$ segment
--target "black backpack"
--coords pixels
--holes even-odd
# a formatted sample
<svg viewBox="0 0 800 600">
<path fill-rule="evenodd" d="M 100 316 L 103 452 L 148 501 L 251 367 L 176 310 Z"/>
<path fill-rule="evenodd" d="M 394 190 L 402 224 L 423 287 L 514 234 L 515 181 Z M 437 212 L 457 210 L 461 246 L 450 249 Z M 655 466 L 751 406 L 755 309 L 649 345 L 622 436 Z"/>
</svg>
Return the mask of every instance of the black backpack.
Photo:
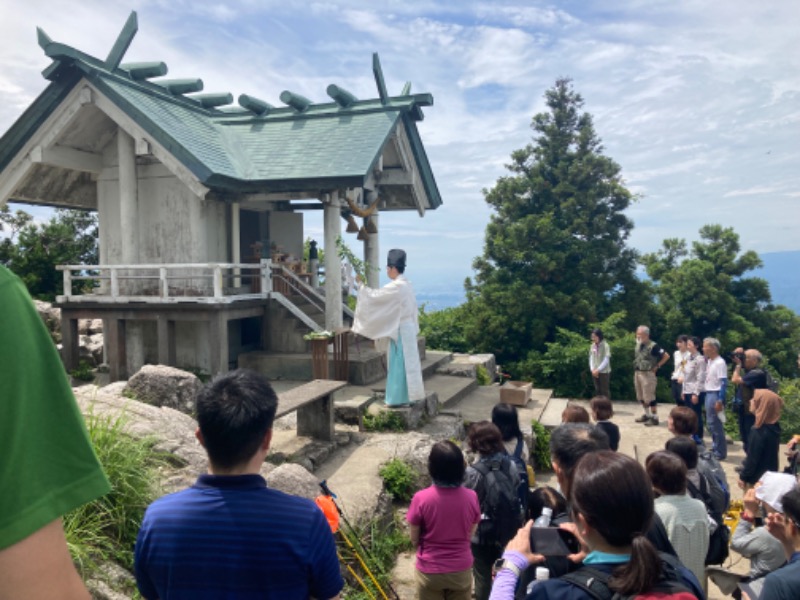
<svg viewBox="0 0 800 600">
<path fill-rule="evenodd" d="M 480 545 L 504 547 L 522 525 L 522 509 L 518 493 L 518 479 L 512 474 L 510 457 L 506 455 L 488 460 L 480 460 L 472 466 L 481 476 L 481 480 L 476 490 L 479 499 L 482 515 L 482 519 L 478 526 L 478 541 Z"/>
<path fill-rule="evenodd" d="M 526 461 L 522 458 L 522 453 L 524 441 L 520 435 L 514 451 L 509 457 L 517 469 L 519 480 L 517 493 L 520 500 L 522 513 L 525 513 L 527 509 L 529 485 L 527 467 Z"/>
<path fill-rule="evenodd" d="M 680 570 L 680 563 L 677 558 L 662 552 L 658 552 L 661 559 L 662 573 L 656 585 L 649 591 L 639 594 L 626 595 L 615 592 L 609 588 L 608 583 L 611 575 L 605 571 L 586 565 L 575 571 L 562 576 L 559 578 L 582 588 L 596 600 L 627 600 L 631 599 L 644 600 L 650 599 L 657 600 L 695 600 L 699 598 L 689 585 L 683 580 Z"/>
<path fill-rule="evenodd" d="M 729 550 L 730 532 L 724 521 L 722 513 L 714 510 L 712 499 L 708 491 L 707 483 L 705 477 L 700 473 L 700 488 L 698 489 L 691 481 L 687 480 L 687 487 L 690 494 L 694 498 L 700 500 L 704 503 L 708 515 L 717 523 L 717 527 L 713 534 L 710 535 L 708 551 L 705 561 L 705 565 L 720 565 L 729 557 Z"/>
</svg>

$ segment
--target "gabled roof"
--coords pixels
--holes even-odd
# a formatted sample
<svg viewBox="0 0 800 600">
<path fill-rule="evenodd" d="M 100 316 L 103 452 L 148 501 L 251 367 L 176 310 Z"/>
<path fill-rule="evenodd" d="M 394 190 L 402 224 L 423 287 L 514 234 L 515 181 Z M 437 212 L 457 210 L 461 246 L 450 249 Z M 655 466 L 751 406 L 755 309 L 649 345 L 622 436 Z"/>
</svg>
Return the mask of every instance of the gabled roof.
<svg viewBox="0 0 800 600">
<path fill-rule="evenodd" d="M 433 105 L 431 94 L 410 94 L 408 83 L 400 96 L 389 97 L 376 54 L 373 65 L 380 98 L 359 101 L 337 86 L 329 86 L 328 92 L 335 101 L 318 105 L 287 91 L 280 96 L 289 105 L 277 107 L 240 95 L 240 107 L 213 107 L 232 100 L 231 94 L 188 96 L 179 91 L 203 89 L 201 80 L 149 82 L 147 73 L 166 74 L 166 64 L 119 65 L 137 29 L 134 12 L 106 62 L 71 47 L 53 41 L 39 29 L 39 43 L 53 62 L 42 74 L 52 82 L 0 140 L 0 169 L 1 173 L 49 115 L 79 82 L 87 80 L 187 168 L 206 188 L 226 192 L 290 191 L 360 187 L 368 181 L 389 138 L 403 128 L 431 209 L 441 205 L 441 199 L 415 123 L 423 118 L 422 107 Z"/>
</svg>

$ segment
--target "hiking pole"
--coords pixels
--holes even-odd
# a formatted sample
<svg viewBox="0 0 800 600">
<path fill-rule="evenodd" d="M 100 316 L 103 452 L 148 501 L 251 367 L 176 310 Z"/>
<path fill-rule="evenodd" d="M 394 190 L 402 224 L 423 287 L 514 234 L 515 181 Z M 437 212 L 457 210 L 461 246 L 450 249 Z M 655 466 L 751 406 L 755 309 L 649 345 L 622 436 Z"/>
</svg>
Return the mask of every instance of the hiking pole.
<svg viewBox="0 0 800 600">
<path fill-rule="evenodd" d="M 341 508 L 335 500 L 336 496 L 329 488 L 326 479 L 318 483 L 324 495 L 330 498 L 340 517 L 350 532 L 350 537 L 345 532 L 343 527 L 339 531 L 341 536 L 349 546 L 367 574 L 377 587 L 385 600 L 389 600 L 380 584 L 379 584 L 356 547 L 354 545 L 350 538 L 354 537 L 363 554 L 367 555 L 373 562 L 377 564 L 375 557 L 364 547 L 356 533 L 355 529 L 344 514 Z M 396 600 L 401 600 L 399 596 L 390 583 L 387 582 L 387 587 L 393 595 Z M 381 574 L 387 576 L 386 572 Z"/>
<path fill-rule="evenodd" d="M 363 580 L 355 571 L 344 559 L 341 554 L 342 553 L 337 552 L 340 562 L 342 562 L 350 573 L 354 578 L 361 586 L 365 593 L 369 596 L 370 600 L 377 600 L 375 595 L 371 591 Z"/>
</svg>

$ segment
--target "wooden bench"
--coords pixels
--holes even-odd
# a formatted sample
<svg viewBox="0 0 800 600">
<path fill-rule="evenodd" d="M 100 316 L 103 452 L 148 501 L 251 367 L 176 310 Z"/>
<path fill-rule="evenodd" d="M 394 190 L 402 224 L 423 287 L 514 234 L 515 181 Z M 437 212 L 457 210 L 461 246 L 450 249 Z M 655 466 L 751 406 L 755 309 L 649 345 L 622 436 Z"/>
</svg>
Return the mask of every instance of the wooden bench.
<svg viewBox="0 0 800 600">
<path fill-rule="evenodd" d="M 297 411 L 297 436 L 307 436 L 324 441 L 334 441 L 334 416 L 333 393 L 346 386 L 348 382 L 317 379 L 278 395 L 278 403 L 276 418 L 284 416 L 292 412 Z"/>
</svg>

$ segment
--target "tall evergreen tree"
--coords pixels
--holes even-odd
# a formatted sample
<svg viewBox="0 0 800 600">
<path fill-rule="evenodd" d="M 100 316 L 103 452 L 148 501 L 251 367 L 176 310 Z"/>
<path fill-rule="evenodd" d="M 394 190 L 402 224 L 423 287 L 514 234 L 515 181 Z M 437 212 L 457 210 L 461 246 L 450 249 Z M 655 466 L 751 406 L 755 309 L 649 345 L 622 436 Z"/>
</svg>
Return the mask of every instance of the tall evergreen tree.
<svg viewBox="0 0 800 600">
<path fill-rule="evenodd" d="M 699 230 L 700 240 L 693 242 L 690 251 L 684 239 L 666 239 L 660 250 L 642 257 L 648 275 L 655 283 L 655 294 L 664 329 L 661 341 L 666 344 L 681 334 L 718 337 L 726 354 L 737 346 L 758 348 L 781 374 L 788 375 L 795 371 L 796 349 L 800 339 L 800 317 L 784 306 L 773 306 L 768 282 L 751 274 L 763 263 L 755 251 L 741 252 L 739 236 L 732 228 L 724 228 L 719 225 L 705 225 Z"/>
<path fill-rule="evenodd" d="M 642 284 L 635 278 L 636 252 L 625 245 L 633 224 L 623 213 L 633 199 L 621 178 L 619 164 L 603 154 L 603 146 L 595 131 L 591 115 L 582 111 L 584 100 L 573 88 L 570 79 L 560 79 L 545 94 L 547 111 L 534 115 L 531 126 L 535 134 L 532 143 L 511 154 L 510 174 L 499 178 L 492 190 L 484 190 L 485 199 L 494 211 L 486 228 L 484 254 L 474 260 L 475 281 L 467 280 L 467 336 L 473 347 L 495 353 L 503 364 L 518 367 L 531 351 L 542 351 L 546 342 L 554 340 L 558 327 L 587 333 L 590 324 L 601 320 L 625 303 L 632 320 L 640 317 L 636 307 L 650 305 Z"/>
</svg>

